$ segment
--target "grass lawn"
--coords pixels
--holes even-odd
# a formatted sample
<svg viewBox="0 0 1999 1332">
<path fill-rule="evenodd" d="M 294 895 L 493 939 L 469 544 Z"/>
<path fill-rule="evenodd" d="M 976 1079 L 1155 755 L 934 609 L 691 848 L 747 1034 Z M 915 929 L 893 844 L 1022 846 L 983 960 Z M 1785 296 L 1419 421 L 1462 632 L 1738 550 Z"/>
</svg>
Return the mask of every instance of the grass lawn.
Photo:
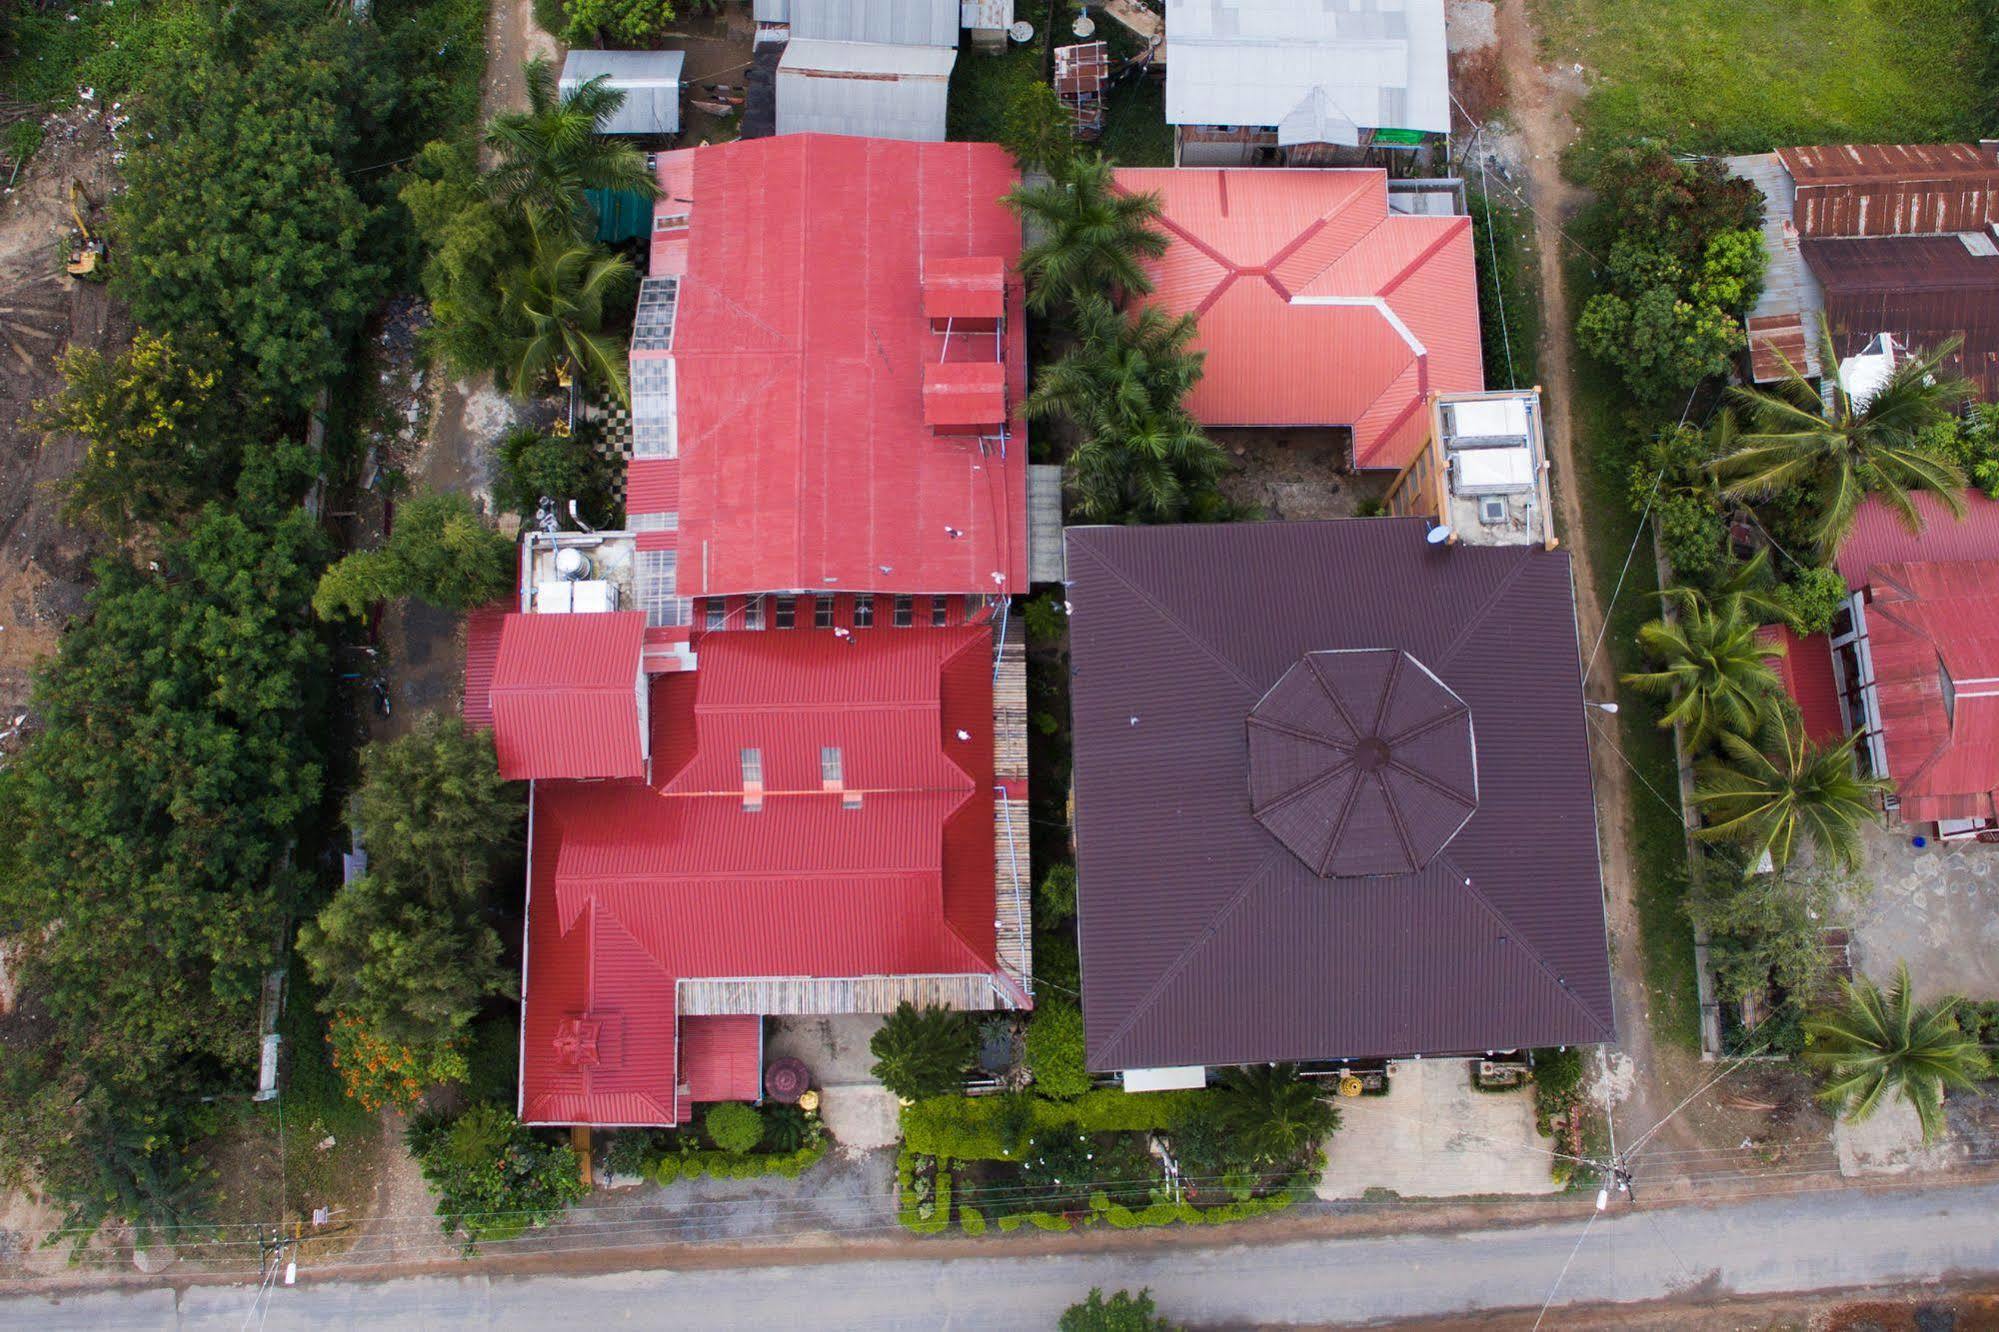
<svg viewBox="0 0 1999 1332">
<path fill-rule="evenodd" d="M 1117 86 L 1107 99 L 1104 130 L 1098 146 L 1104 156 L 1120 166 L 1143 167 L 1169 167 L 1173 165 L 1173 132 L 1164 119 L 1164 84 L 1154 79 L 1134 76 Z"/>
<path fill-rule="evenodd" d="M 1620 713 L 1614 718 L 1591 713 L 1591 725 L 1614 724 L 1616 742 L 1629 763 L 1631 848 L 1636 871 L 1640 943 L 1655 1039 L 1690 1049 L 1699 1048 L 1699 1014 L 1691 924 L 1682 906 L 1687 870 L 1670 731 L 1658 727 L 1658 702 L 1631 691 L 1619 690 Z M 1632 439 L 1622 408 L 1625 400 L 1612 375 L 1598 368 L 1577 350 L 1577 395 L 1572 404 L 1577 476 L 1556 476 L 1557 485 L 1577 485 L 1588 520 L 1585 532 L 1601 605 L 1608 604 L 1639 521 L 1627 500 L 1628 449 Z M 1642 540 L 1612 610 L 1602 649 L 1620 674 L 1639 667 L 1636 627 L 1657 615 L 1657 581 L 1650 540 Z M 1643 1021 L 1640 1014 L 1619 1013 L 1622 1022 Z M 1579 292 L 1584 274 L 1577 272 L 1570 277 Z"/>
<path fill-rule="evenodd" d="M 1976 0 L 1530 0 L 1543 33 L 1545 58 L 1558 65 L 1583 64 L 1592 89 L 1584 112 L 1585 146 L 1650 135 L 1689 151 L 1763 151 L 1785 145 L 1836 142 L 1901 142 L 1969 137 L 1977 119 L 1974 37 Z"/>
<path fill-rule="evenodd" d="M 974 50 L 962 50 L 953 69 L 948 90 L 946 136 L 948 140 L 967 142 L 999 142 L 1007 106 L 1018 90 L 1041 79 L 1044 44 L 1038 31 L 1035 39 L 1024 45 L 1010 44 L 1003 54 L 988 54 Z"/>
</svg>

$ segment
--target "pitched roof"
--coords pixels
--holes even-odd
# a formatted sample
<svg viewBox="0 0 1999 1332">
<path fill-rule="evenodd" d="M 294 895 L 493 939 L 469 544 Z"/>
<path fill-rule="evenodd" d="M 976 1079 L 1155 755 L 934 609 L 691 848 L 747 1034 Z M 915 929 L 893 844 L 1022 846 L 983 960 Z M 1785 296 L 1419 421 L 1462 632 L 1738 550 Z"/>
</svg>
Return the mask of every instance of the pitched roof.
<svg viewBox="0 0 1999 1332">
<path fill-rule="evenodd" d="M 1999 147 L 1956 143 L 1903 145 L 1838 145 L 1779 149 L 1776 155 L 1795 183 L 1795 217 L 1798 230 L 1805 237 L 1880 237 L 1976 231 L 1999 219 Z"/>
<path fill-rule="evenodd" d="M 1949 563 L 1919 562 L 1877 565 L 1871 572 L 1866 624 L 1889 776 L 1894 780 L 1903 821 L 1920 822 L 1940 818 L 1993 818 L 1999 793 L 1999 560 Z"/>
<path fill-rule="evenodd" d="M 1430 547 L 1421 519 L 1069 530 L 1068 555 L 1083 1001 L 1089 1066 L 1097 1069 L 1458 1052 L 1609 1040 L 1614 1028 L 1569 557 L 1534 547 Z M 1247 718 L 1308 654 L 1345 649 L 1397 649 L 1388 660 L 1416 661 L 1468 709 L 1475 728 L 1476 812 L 1415 872 L 1322 877 L 1255 815 Z M 1448 698 L 1427 688 L 1406 696 L 1398 683 L 1381 691 L 1388 761 L 1411 774 L 1463 773 Z M 1349 832 L 1376 848 L 1405 846 L 1387 819 Z M 1443 802 L 1463 813 L 1464 781 L 1445 779 Z M 1434 713 L 1441 727 L 1422 733 L 1417 717 Z M 1411 775 L 1404 793 L 1431 789 Z"/>
<path fill-rule="evenodd" d="M 1832 648 L 1825 632 L 1801 635 L 1782 623 L 1764 626 L 1758 633 L 1759 641 L 1772 646 L 1781 645 L 1781 651 L 1767 659 L 1777 673 L 1786 693 L 1799 708 L 1807 739 L 1819 744 L 1842 742 L 1852 729 L 1847 720 L 1832 665 Z"/>
<path fill-rule="evenodd" d="M 1357 129 L 1394 128 L 1444 133 L 1450 128 L 1444 0 L 1348 0 L 1338 5 L 1296 3 L 1291 0 L 1168 0 L 1165 15 L 1172 57 L 1167 65 L 1166 120 L 1171 124 L 1301 126 L 1281 143 L 1358 142 Z"/>
<path fill-rule="evenodd" d="M 523 1117 L 533 1122 L 672 1123 L 699 1093 L 676 1093 L 675 992 L 679 979 L 984 973 L 995 971 L 991 630 L 967 627 L 902 630 L 719 632 L 702 637 L 699 671 L 661 675 L 652 681 L 654 765 L 652 780 L 536 785 L 524 1028 Z M 605 1020 L 622 1043 L 585 1066 L 565 1052 L 565 1022 Z M 745 750 L 756 750 L 761 810 L 745 808 Z M 839 786 L 826 780 L 828 749 L 838 749 Z M 696 1081 L 683 1052 L 680 1078 Z"/>
<path fill-rule="evenodd" d="M 1910 532 L 1897 512 L 1878 498 L 1870 495 L 1859 504 L 1852 528 L 1833 561 L 1850 590 L 1865 586 L 1874 565 L 1916 561 L 1944 562 L 1999 559 L 1999 503 L 1971 489 L 1961 495 L 1967 513 L 1961 520 L 1954 517 L 1939 497 L 1927 491 L 1912 491 L 1910 498 L 1921 520 L 1919 531 Z"/>
<path fill-rule="evenodd" d="M 624 94 L 625 102 L 601 124 L 598 132 L 606 134 L 658 135 L 677 134 L 680 129 L 680 88 L 685 52 L 678 50 L 639 51 L 573 49 L 565 56 L 558 86 L 564 96 L 590 80 L 604 76 L 608 87 Z"/>
<path fill-rule="evenodd" d="M 1008 410 L 1016 412 L 1025 380 L 1024 308 L 1020 284 L 1009 279 L 1003 333 L 957 333 L 946 341 L 925 316 L 923 274 L 930 261 L 995 256 L 1009 267 L 1020 252 L 1019 226 L 998 200 L 1016 181 L 1010 158 L 994 145 L 905 143 L 807 134 L 703 147 L 661 158 L 678 183 L 660 209 L 691 214 L 670 351 L 634 351 L 635 406 L 650 365 L 670 360 L 676 457 L 640 457 L 631 465 L 652 493 L 677 496 L 677 529 L 644 533 L 651 545 L 679 548 L 678 595 L 693 596 L 788 591 L 954 593 L 1024 590 L 1026 433 L 1016 420 L 1004 442 L 933 433 L 924 418 L 923 369 L 936 361 L 1005 361 Z"/>
<path fill-rule="evenodd" d="M 1967 236 L 1897 236 L 1860 239 L 1804 240 L 1803 257 L 1824 291 L 1825 318 L 1841 357 L 1857 354 L 1877 333 L 1891 333 L 1902 346 L 1928 350 L 1955 336 L 1962 343 L 1945 362 L 1946 368 L 1973 381 L 1980 398 L 1999 401 L 1999 248 L 1990 234 L 1972 233 Z"/>
<path fill-rule="evenodd" d="M 953 46 L 910 46 L 874 42 L 795 39 L 785 46 L 775 78 L 776 131 L 779 136 L 818 133 L 937 143 L 945 138 L 949 78 L 958 54 Z"/>
<path fill-rule="evenodd" d="M 500 773 L 504 779 L 597 778 L 639 777 L 645 771 L 644 724 L 637 693 L 646 617 L 640 611 L 574 614 L 509 614 L 503 622 L 488 695 Z"/>
<path fill-rule="evenodd" d="M 1427 435 L 1425 401 L 1431 392 L 1477 391 L 1484 387 L 1473 246 L 1469 218 L 1403 215 L 1388 210 L 1385 173 L 1376 170 L 1120 169 L 1116 180 L 1126 191 L 1159 193 L 1170 250 L 1150 269 L 1156 289 L 1148 300 L 1173 314 L 1193 312 L 1200 326 L 1193 346 L 1206 353 L 1204 376 L 1187 401 L 1195 418 L 1209 426 L 1351 426 L 1356 466 L 1397 470 L 1415 456 Z"/>
</svg>

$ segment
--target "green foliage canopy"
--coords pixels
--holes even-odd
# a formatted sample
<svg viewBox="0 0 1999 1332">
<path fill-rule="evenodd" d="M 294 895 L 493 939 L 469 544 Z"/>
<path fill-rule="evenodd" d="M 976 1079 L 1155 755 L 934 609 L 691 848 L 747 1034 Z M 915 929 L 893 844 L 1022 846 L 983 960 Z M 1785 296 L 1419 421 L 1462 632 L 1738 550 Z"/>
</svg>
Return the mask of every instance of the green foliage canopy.
<svg viewBox="0 0 1999 1332">
<path fill-rule="evenodd" d="M 312 599 L 315 611 L 324 618 L 355 618 L 374 602 L 413 596 L 440 609 L 463 610 L 491 603 L 513 588 L 514 543 L 491 527 L 469 499 L 455 493 L 421 495 L 403 506 L 387 542 L 378 550 L 350 553 L 325 572 Z"/>
<path fill-rule="evenodd" d="M 1807 1052 L 1807 1062 L 1827 1077 L 1820 1095 L 1855 1123 L 1867 1119 L 1891 1096 L 1906 1100 L 1917 1113 L 1926 1141 L 1934 1141 L 1944 1130 L 1943 1094 L 1949 1088 L 1976 1092 L 1978 1080 L 1991 1074 L 1991 1062 L 1975 1040 L 1961 1031 L 1955 1015 L 1960 1001 L 1951 998 L 1927 1004 L 1917 1002 L 1905 963 L 1899 966 L 1896 981 L 1885 991 L 1865 977 L 1844 983 L 1841 1007 L 1806 1021 L 1806 1030 L 1814 1045 Z"/>
<path fill-rule="evenodd" d="M 708 1137 L 721 1150 L 736 1154 L 751 1153 L 761 1142 L 764 1135 L 763 1119 L 752 1106 L 738 1102 L 721 1102 L 710 1107 L 704 1116 L 703 1127 Z"/>
<path fill-rule="evenodd" d="M 1135 1293 L 1121 1289 L 1106 1298 L 1100 1288 L 1093 1287 L 1085 1299 L 1064 1311 L 1058 1323 L 1059 1332 L 1174 1332 L 1176 1325 L 1158 1313 L 1148 1288 Z"/>
<path fill-rule="evenodd" d="M 966 1014 L 930 1005 L 921 1009 L 904 1000 L 871 1039 L 869 1052 L 876 1058 L 870 1073 L 897 1097 L 915 1100 L 959 1090 L 964 1074 L 975 1058 L 975 1031 Z"/>
<path fill-rule="evenodd" d="M 1016 266 L 1028 284 L 1028 307 L 1040 314 L 1091 295 L 1140 295 L 1152 290 L 1142 261 L 1161 258 L 1167 247 L 1166 236 L 1153 225 L 1161 209 L 1155 194 L 1127 194 L 1115 188 L 1112 165 L 1097 155 L 1073 157 L 1049 183 L 1018 185 L 1002 199 L 1037 236 L 1023 251 Z"/>
<path fill-rule="evenodd" d="M 422 1118 L 411 1125 L 406 1140 L 426 1179 L 438 1193 L 437 1212 L 446 1235 L 463 1230 L 469 1245 L 511 1238 L 557 1217 L 567 1205 L 587 1193 L 575 1156 L 566 1146 L 539 1138 L 501 1106 L 475 1104 L 454 1122 Z"/>
<path fill-rule="evenodd" d="M 1034 1088 L 1040 1095 L 1061 1100 L 1073 1099 L 1091 1090 L 1093 1080 L 1085 1065 L 1085 1042 L 1082 1012 L 1074 1003 L 1047 998 L 1038 1006 L 1029 1019 L 1026 1040 L 1026 1060 L 1034 1079 Z"/>
</svg>

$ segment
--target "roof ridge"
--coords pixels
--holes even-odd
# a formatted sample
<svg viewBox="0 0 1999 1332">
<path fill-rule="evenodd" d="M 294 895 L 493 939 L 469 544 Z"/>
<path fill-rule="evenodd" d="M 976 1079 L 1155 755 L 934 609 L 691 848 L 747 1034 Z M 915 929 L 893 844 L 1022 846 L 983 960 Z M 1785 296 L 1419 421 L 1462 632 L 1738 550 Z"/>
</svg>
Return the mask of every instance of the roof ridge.
<svg viewBox="0 0 1999 1332">
<path fill-rule="evenodd" d="M 1314 220 L 1264 261 L 1263 267 L 1274 276 L 1276 269 L 1309 241 L 1350 209 L 1371 195 L 1371 190 L 1361 189 L 1352 192 Z M 1301 288 L 1317 278 L 1342 257 L 1356 249 L 1382 223 L 1378 221 L 1345 249 L 1293 286 Z"/>
<path fill-rule="evenodd" d="M 1434 255 L 1470 226 L 1470 219 L 1467 215 L 1453 218 L 1452 222 L 1461 224 L 1439 229 L 1439 235 L 1412 258 L 1393 276 L 1379 288 L 1377 294 L 1385 299 L 1413 275 L 1424 267 Z M 1387 223 L 1388 218 L 1384 217 L 1368 234 Z"/>
<path fill-rule="evenodd" d="M 1488 596 L 1476 614 L 1468 618 L 1460 628 L 1459 632 L 1436 658 L 1431 672 L 1449 663 L 1472 635 L 1496 609 L 1528 567 L 1530 550 L 1524 547 L 1506 575 Z"/>
<path fill-rule="evenodd" d="M 1104 1056 L 1126 1036 L 1139 1019 L 1156 1003 L 1169 983 L 1186 967 L 1196 952 L 1217 934 L 1219 922 L 1238 908 L 1256 886 L 1268 879 L 1273 868 L 1281 858 L 1293 854 L 1279 843 L 1274 845 L 1257 867 L 1239 886 L 1237 890 L 1208 920 L 1143 995 L 1128 1011 L 1125 1018 L 1103 1043 L 1099 1050 Z"/>
<path fill-rule="evenodd" d="M 1162 623 L 1169 625 L 1191 646 L 1200 651 L 1254 696 L 1260 696 L 1263 692 L 1248 675 L 1188 626 L 1156 597 L 1133 581 L 1124 571 L 1111 563 L 1087 541 L 1078 542 L 1076 549 L 1094 561 L 1138 600 L 1152 610 Z"/>
<path fill-rule="evenodd" d="M 1608 1028 L 1557 971 L 1525 937 L 1507 915 L 1479 889 L 1471 876 L 1466 873 L 1445 851 L 1438 854 L 1432 861 L 1456 875 L 1464 892 L 1507 930 L 1506 940 L 1519 942 L 1522 949 L 1535 966 L 1553 981 L 1558 989 L 1594 1026 L 1603 1031 L 1606 1039 L 1614 1039 L 1614 1025 Z"/>
</svg>

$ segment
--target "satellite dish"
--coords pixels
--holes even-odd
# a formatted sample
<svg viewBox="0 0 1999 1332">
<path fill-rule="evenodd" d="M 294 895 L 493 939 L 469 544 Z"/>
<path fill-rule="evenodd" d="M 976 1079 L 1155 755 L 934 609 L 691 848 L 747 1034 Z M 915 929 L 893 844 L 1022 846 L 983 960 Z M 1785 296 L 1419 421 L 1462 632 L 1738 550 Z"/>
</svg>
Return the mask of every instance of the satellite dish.
<svg viewBox="0 0 1999 1332">
<path fill-rule="evenodd" d="M 1032 24 L 1024 20 L 1017 20 L 1009 27 L 1008 32 L 1012 41 L 1018 44 L 1025 44 L 1031 41 L 1034 35 L 1034 28 Z"/>
<path fill-rule="evenodd" d="M 1094 23 L 1086 12 L 1078 15 L 1072 27 L 1072 31 L 1077 38 L 1087 38 L 1092 35 L 1095 29 Z"/>
<path fill-rule="evenodd" d="M 1427 542 L 1432 545 L 1442 545 L 1450 541 L 1454 535 L 1452 530 L 1448 525 L 1438 524 L 1429 530 L 1426 536 Z"/>
</svg>

